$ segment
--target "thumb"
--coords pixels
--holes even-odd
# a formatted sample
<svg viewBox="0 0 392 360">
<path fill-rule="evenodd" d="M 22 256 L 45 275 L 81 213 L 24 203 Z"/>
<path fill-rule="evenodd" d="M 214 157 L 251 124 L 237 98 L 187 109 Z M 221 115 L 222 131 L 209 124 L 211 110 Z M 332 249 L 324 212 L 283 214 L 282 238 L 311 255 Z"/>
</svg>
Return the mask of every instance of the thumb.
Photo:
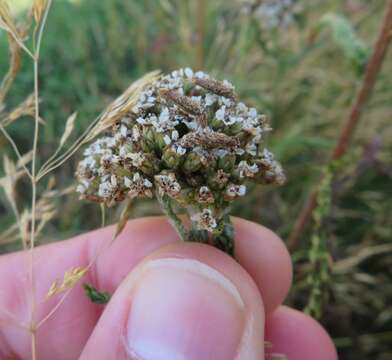
<svg viewBox="0 0 392 360">
<path fill-rule="evenodd" d="M 107 359 L 164 360 L 237 359 L 256 360 L 264 359 L 264 314 L 263 305 L 257 288 L 248 274 L 233 260 L 217 250 L 205 245 L 185 243 L 176 243 L 163 248 L 146 259 L 132 271 L 117 290 L 104 311 L 81 355 L 81 359 Z"/>
</svg>

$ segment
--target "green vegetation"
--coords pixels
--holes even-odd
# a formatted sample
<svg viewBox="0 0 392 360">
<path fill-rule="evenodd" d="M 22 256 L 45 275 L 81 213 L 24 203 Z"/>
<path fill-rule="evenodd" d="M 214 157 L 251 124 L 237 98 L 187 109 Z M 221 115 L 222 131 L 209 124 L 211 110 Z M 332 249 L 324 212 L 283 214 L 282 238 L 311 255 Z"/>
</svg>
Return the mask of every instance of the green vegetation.
<svg viewBox="0 0 392 360">
<path fill-rule="evenodd" d="M 274 189 L 253 187 L 250 195 L 235 204 L 234 213 L 267 226 L 287 238 L 310 190 L 320 185 L 319 204 L 313 215 L 313 222 L 301 236 L 300 242 L 293 253 L 295 274 L 294 286 L 288 300 L 289 304 L 317 315 L 336 341 L 341 360 L 388 359 L 392 357 L 392 219 L 392 100 L 392 50 L 386 57 L 371 100 L 367 105 L 347 154 L 339 163 L 328 164 L 328 157 L 361 83 L 364 69 L 382 21 L 386 0 L 300 0 L 292 19 L 284 26 L 265 28 L 259 15 L 240 1 L 147 0 L 73 1 L 57 0 L 53 6 L 43 44 L 40 77 L 40 93 L 43 120 L 40 160 L 46 159 L 56 148 L 68 116 L 77 110 L 78 118 L 73 138 L 77 137 L 111 100 L 120 94 L 131 82 L 150 70 L 159 69 L 165 72 L 185 66 L 204 70 L 220 78 L 227 78 L 235 85 L 241 98 L 269 116 L 274 130 L 268 140 L 269 146 L 286 170 L 288 181 L 285 186 Z M 62 239 L 101 225 L 100 206 L 77 200 L 77 195 L 72 193 L 52 200 L 58 215 L 46 228 L 39 239 L 40 243 Z M 7 98 L 6 109 L 12 109 L 31 93 L 33 86 L 31 64 L 24 57 L 21 70 Z M 25 116 L 7 128 L 24 153 L 31 148 L 33 121 Z M 80 153 L 55 172 L 56 188 L 63 189 L 74 184 L 74 172 L 81 157 Z M 15 221 L 4 193 L 0 190 L 0 233 Z M 152 201 L 138 201 L 131 212 L 132 217 L 159 213 L 159 207 Z M 0 32 L 0 75 L 6 74 L 9 64 L 6 32 Z M 17 192 L 20 201 L 30 196 L 25 180 L 18 181 Z M 0 154 L 13 155 L 6 139 L 0 134 Z M 121 209 L 114 208 L 107 212 L 107 222 L 118 220 Z M 0 245 L 0 253 L 19 248 L 18 242 Z M 320 183 L 320 172 L 326 169 L 327 177 Z M 5 169 L 0 168 L 0 179 Z"/>
</svg>

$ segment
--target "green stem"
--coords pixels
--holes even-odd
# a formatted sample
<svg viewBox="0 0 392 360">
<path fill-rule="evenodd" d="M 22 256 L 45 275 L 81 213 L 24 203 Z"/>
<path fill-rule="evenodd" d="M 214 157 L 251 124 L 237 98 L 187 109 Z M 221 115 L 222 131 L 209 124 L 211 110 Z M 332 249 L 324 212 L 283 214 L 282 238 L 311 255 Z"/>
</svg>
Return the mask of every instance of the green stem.
<svg viewBox="0 0 392 360">
<path fill-rule="evenodd" d="M 169 218 L 172 224 L 175 228 L 183 241 L 186 241 L 188 238 L 188 233 L 182 222 L 177 216 L 174 211 L 172 206 L 172 202 L 171 198 L 165 195 L 161 197 L 157 192 L 156 196 L 162 206 L 163 209 L 165 213 Z"/>
<path fill-rule="evenodd" d="M 235 256 L 235 251 L 234 232 L 234 228 L 228 215 L 225 215 L 222 220 L 223 224 L 223 229 L 221 233 L 212 237 L 213 245 L 223 251 L 229 255 L 233 257 Z"/>
</svg>

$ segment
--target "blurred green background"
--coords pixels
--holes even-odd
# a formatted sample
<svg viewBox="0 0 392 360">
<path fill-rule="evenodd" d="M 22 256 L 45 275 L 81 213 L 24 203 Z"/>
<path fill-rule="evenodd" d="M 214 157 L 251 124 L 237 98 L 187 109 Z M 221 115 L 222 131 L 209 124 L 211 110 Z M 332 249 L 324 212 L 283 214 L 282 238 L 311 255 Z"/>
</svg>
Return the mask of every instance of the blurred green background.
<svg viewBox="0 0 392 360">
<path fill-rule="evenodd" d="M 263 1 L 227 0 L 105 0 L 56 1 L 50 14 L 43 44 L 40 77 L 42 116 L 46 123 L 41 129 L 39 156 L 42 162 L 53 153 L 63 132 L 66 119 L 75 110 L 79 115 L 74 135 L 75 139 L 113 98 L 119 95 L 131 82 L 150 70 L 159 69 L 165 72 L 186 66 L 204 70 L 234 83 L 242 99 L 267 114 L 274 129 L 268 140 L 269 145 L 286 170 L 289 182 L 281 188 L 256 188 L 235 206 L 234 213 L 269 227 L 286 239 L 310 190 L 319 184 L 319 178 L 360 85 L 365 65 L 380 27 L 387 0 L 307 0 L 285 1 L 289 6 L 278 12 L 280 0 L 272 11 L 262 7 Z M 294 286 L 286 303 L 301 309 L 305 308 L 320 319 L 335 340 L 341 359 L 392 359 L 392 222 L 391 218 L 392 202 L 392 51 L 386 57 L 371 100 L 367 105 L 348 152 L 342 161 L 327 170 L 332 179 L 321 188 L 324 201 L 316 210 L 319 220 L 307 228 L 293 254 L 295 275 Z M 101 226 L 100 208 L 96 205 L 78 201 L 76 194 L 70 194 L 53 201 L 58 214 L 47 226 L 40 239 L 41 243 L 58 240 Z M 13 109 L 33 90 L 32 63 L 24 56 L 21 70 L 7 99 L 6 108 Z M 23 153 L 31 148 L 33 122 L 25 117 L 11 125 L 8 129 Z M 80 153 L 54 173 L 57 188 L 66 188 L 74 183 L 73 175 Z M 5 231 L 15 221 L 4 194 L 0 190 L 0 230 Z M 133 210 L 132 217 L 161 213 L 153 201 L 138 201 Z M 6 74 L 9 64 L 7 38 L 4 32 L 0 32 L 0 75 Z M 17 185 L 18 202 L 21 209 L 29 203 L 28 181 L 22 178 Z M 15 16 L 23 16 L 29 0 L 12 0 Z M 6 241 L 0 247 L 0 252 L 16 250 L 18 243 Z M 12 154 L 5 138 L 0 135 L 0 153 Z M 109 222 L 118 219 L 119 208 L 108 211 Z"/>
</svg>

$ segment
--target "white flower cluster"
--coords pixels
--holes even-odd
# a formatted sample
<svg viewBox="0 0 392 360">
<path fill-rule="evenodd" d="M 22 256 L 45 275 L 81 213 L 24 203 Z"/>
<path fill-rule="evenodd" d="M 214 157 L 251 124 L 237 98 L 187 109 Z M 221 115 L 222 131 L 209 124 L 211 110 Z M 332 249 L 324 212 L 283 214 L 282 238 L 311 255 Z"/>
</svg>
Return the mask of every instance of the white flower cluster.
<svg viewBox="0 0 392 360">
<path fill-rule="evenodd" d="M 77 190 L 84 198 L 112 205 L 127 198 L 156 195 L 160 200 L 169 201 L 187 210 L 192 223 L 199 229 L 206 230 L 213 233 L 221 231 L 222 215 L 233 200 L 246 194 L 246 182 L 250 181 L 266 184 L 282 184 L 285 180 L 283 170 L 263 144 L 265 135 L 271 130 L 264 116 L 252 108 L 239 101 L 233 85 L 227 81 L 219 81 L 202 72 L 193 72 L 190 68 L 185 68 L 161 77 L 156 81 L 147 85 L 141 93 L 135 106 L 115 124 L 111 136 L 105 136 L 97 140 L 84 151 L 84 159 L 80 162 L 77 173 L 79 183 Z"/>
</svg>

